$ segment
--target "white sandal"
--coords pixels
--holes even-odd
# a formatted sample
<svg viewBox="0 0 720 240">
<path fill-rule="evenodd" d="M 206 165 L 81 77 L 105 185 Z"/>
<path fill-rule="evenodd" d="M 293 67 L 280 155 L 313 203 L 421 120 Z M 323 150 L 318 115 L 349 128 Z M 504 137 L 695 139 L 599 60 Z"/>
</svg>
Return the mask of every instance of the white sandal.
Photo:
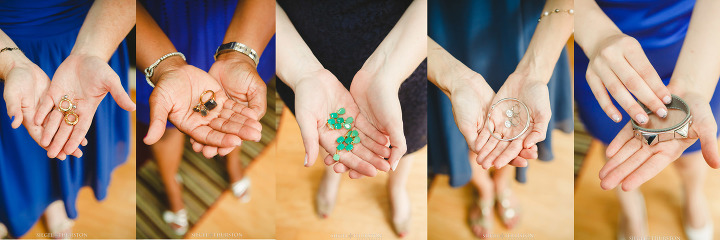
<svg viewBox="0 0 720 240">
<path fill-rule="evenodd" d="M 240 180 L 235 182 L 231 184 L 231 189 L 234 195 L 238 198 L 239 198 L 242 203 L 246 203 L 250 201 L 250 192 L 251 180 L 246 176 Z"/>
<path fill-rule="evenodd" d="M 163 215 L 163 220 L 170 225 L 171 228 L 176 235 L 183 236 L 187 232 L 188 228 L 188 221 L 186 209 L 182 209 L 176 212 L 169 211 L 165 211 Z"/>
</svg>

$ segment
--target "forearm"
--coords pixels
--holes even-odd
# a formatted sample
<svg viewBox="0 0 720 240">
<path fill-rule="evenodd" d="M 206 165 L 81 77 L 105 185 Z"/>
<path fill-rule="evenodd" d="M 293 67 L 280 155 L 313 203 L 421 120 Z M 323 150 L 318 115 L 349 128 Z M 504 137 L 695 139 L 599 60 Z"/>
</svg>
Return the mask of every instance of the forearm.
<svg viewBox="0 0 720 240">
<path fill-rule="evenodd" d="M 96 0 L 93 4 L 88 13 L 81 28 L 74 46 L 71 53 L 96 56 L 108 61 L 117 47 L 131 29 L 135 23 L 135 3 L 131 0 Z"/>
<path fill-rule="evenodd" d="M 403 81 L 411 75 L 417 67 L 427 56 L 427 0 L 415 0 L 410 5 L 400 19 L 369 58 L 368 57 L 361 70 L 376 74 L 378 78 L 388 82 L 394 88 L 399 88 Z"/>
<path fill-rule="evenodd" d="M 697 92 L 708 101 L 711 99 L 720 77 L 720 45 L 717 43 L 720 38 L 720 18 L 717 14 L 720 10 L 720 1 L 710 0 L 698 0 L 695 5 L 690 23 L 682 49 L 672 76 L 670 84 L 684 89 L 688 91 Z"/>
<path fill-rule="evenodd" d="M 474 79 L 473 75 L 477 74 L 453 56 L 433 40 L 428 37 L 428 80 L 442 90 L 446 95 L 450 96 L 454 90 L 457 82 L 460 81 Z M 492 90 L 486 82 L 482 81 L 480 84 L 484 88 L 492 92 Z M 464 84 L 459 84 L 461 88 Z"/>
<path fill-rule="evenodd" d="M 537 76 L 539 80 L 547 83 L 551 77 L 555 65 L 568 39 L 573 31 L 574 19 L 574 14 L 570 14 L 566 12 L 559 12 L 544 17 L 538 23 L 526 52 L 517 67 L 516 72 Z M 573 9 L 573 0 L 548 0 L 543 11 L 551 12 L 556 9 L 565 10 Z"/>
<path fill-rule="evenodd" d="M 136 29 L 137 41 L 143 43 L 136 46 L 136 60 L 138 69 L 143 70 L 147 68 L 164 55 L 177 51 L 172 43 L 142 5 L 138 1 L 137 8 L 137 25 Z M 151 79 L 155 84 L 160 75 L 167 70 L 172 69 L 185 64 L 182 58 L 174 56 L 166 59 L 155 68 L 153 76 Z"/>
<path fill-rule="evenodd" d="M 277 75 L 287 85 L 294 90 L 297 83 L 305 74 L 325 69 L 295 29 L 288 17 L 279 5 L 276 6 L 277 26 Z"/>
<path fill-rule="evenodd" d="M 622 32 L 602 10 L 594 0 L 575 0 L 575 6 L 576 12 L 578 16 L 575 20 L 575 25 L 577 30 L 575 33 L 575 40 L 583 50 L 587 56 L 595 55 L 596 49 L 600 42 L 610 36 L 617 34 L 621 34 Z"/>
<path fill-rule="evenodd" d="M 6 51 L 0 53 L 0 79 L 4 80 L 6 75 L 13 68 L 17 62 L 22 61 L 29 61 L 19 50 Z M 1 30 L 0 31 L 0 49 L 7 48 L 13 48 L 17 46 L 12 39 Z"/>
<path fill-rule="evenodd" d="M 255 50 L 260 57 L 275 31 L 275 19 L 274 8 L 275 2 L 271 0 L 240 0 L 237 6 L 232 20 L 226 32 L 223 43 L 234 42 L 242 43 Z"/>
</svg>

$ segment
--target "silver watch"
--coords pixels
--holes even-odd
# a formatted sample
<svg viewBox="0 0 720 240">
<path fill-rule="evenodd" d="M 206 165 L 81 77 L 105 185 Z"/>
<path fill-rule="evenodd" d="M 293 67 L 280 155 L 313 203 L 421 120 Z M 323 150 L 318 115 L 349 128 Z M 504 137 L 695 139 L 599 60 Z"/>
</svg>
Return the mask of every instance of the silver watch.
<svg viewBox="0 0 720 240">
<path fill-rule="evenodd" d="M 686 114 L 685 118 L 679 123 L 671 127 L 660 129 L 651 129 L 640 127 L 635 120 L 631 120 L 635 137 L 639 139 L 646 144 L 650 145 L 654 145 L 660 142 L 668 141 L 678 139 L 683 139 L 688 137 L 689 126 L 692 122 L 692 116 L 689 107 L 686 102 L 676 95 L 672 95 L 672 102 L 665 105 L 669 109 L 675 109 L 684 111 Z M 652 111 L 643 104 L 638 102 L 647 114 L 652 114 Z"/>
<path fill-rule="evenodd" d="M 231 43 L 226 43 L 219 46 L 216 51 L 216 52 L 214 56 L 215 61 L 219 55 L 230 51 L 236 51 L 241 53 L 247 56 L 252 60 L 253 60 L 256 66 L 258 65 L 259 59 L 259 58 L 255 50 L 241 43 L 235 42 L 229 42 Z"/>
</svg>

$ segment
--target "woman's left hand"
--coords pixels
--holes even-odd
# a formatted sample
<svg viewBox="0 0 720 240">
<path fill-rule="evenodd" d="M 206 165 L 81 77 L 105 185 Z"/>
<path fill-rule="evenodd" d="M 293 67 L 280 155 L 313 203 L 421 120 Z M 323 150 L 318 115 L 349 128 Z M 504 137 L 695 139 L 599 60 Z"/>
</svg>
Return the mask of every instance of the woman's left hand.
<svg viewBox="0 0 720 240">
<path fill-rule="evenodd" d="M 675 160 L 689 147 L 699 139 L 701 143 L 702 153 L 708 165 L 714 168 L 720 167 L 720 155 L 718 155 L 717 125 L 709 104 L 709 100 L 702 98 L 700 94 L 686 90 L 682 87 L 668 86 L 671 92 L 679 96 L 689 105 L 692 119 L 687 138 L 660 142 L 651 146 L 644 143 L 635 137 L 630 121 L 607 147 L 606 154 L 609 159 L 600 171 L 601 187 L 606 190 L 614 188 L 622 183 L 622 190 L 627 191 L 635 189 L 653 177 Z M 653 115 L 650 120 L 661 121 L 657 116 Z"/>
<path fill-rule="evenodd" d="M 70 154 L 75 151 L 87 134 L 98 106 L 109 91 L 119 106 L 128 111 L 134 111 L 136 106 L 123 87 L 120 79 L 107 62 L 96 56 L 76 54 L 70 54 L 57 69 L 47 92 L 41 99 L 38 106 L 38 110 L 34 117 L 35 124 L 43 124 L 44 130 L 39 144 L 48 150 L 48 157 L 54 158 L 62 151 Z M 66 94 L 76 107 L 73 111 L 78 117 L 76 125 L 67 124 L 61 111 L 57 109 L 57 105 Z"/>
</svg>

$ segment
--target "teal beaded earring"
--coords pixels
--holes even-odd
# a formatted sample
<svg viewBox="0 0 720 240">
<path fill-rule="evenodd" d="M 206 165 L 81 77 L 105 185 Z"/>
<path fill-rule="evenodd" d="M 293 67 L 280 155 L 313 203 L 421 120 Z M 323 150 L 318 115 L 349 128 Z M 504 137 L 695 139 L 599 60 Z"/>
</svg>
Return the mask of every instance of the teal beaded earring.
<svg viewBox="0 0 720 240">
<path fill-rule="evenodd" d="M 336 141 L 338 143 L 335 154 L 333 156 L 333 160 L 338 161 L 340 160 L 339 152 L 343 150 L 350 151 L 354 148 L 354 144 L 356 144 L 360 142 L 359 134 L 357 130 L 351 130 L 353 126 L 352 125 L 354 120 L 351 116 L 346 119 L 339 116 L 345 114 L 345 108 L 341 108 L 336 112 L 330 114 L 330 118 L 327 122 L 329 129 L 336 130 L 345 129 L 350 130 L 343 136 L 339 137 Z"/>
</svg>

